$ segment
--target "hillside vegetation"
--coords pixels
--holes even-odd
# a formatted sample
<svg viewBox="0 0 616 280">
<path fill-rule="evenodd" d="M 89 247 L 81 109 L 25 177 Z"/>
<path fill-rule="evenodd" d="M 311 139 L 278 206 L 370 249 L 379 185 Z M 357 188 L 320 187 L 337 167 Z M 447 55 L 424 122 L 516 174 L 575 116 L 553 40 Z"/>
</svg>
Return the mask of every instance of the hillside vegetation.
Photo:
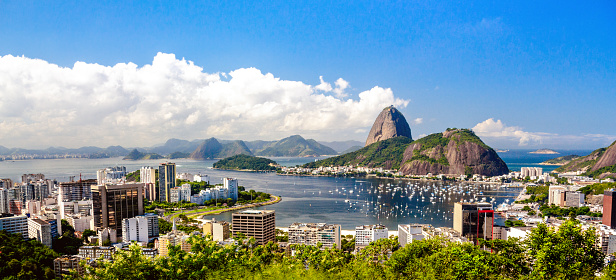
<svg viewBox="0 0 616 280">
<path fill-rule="evenodd" d="M 307 168 L 314 168 L 322 166 L 340 166 L 351 165 L 371 167 L 382 167 L 388 169 L 399 169 L 405 149 L 413 140 L 407 137 L 401 136 L 377 142 L 369 145 L 356 151 L 342 155 L 308 163 L 303 166 Z"/>
<path fill-rule="evenodd" d="M 218 169 L 237 170 L 243 170 L 266 171 L 275 171 L 277 163 L 274 161 L 266 158 L 250 156 L 248 155 L 241 154 L 222 159 L 212 165 L 213 167 Z"/>
</svg>

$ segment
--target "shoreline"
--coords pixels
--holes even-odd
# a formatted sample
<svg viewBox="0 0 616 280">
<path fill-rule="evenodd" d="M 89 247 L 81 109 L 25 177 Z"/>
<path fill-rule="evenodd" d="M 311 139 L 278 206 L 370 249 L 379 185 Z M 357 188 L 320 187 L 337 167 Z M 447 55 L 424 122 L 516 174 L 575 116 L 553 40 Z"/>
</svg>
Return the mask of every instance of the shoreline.
<svg viewBox="0 0 616 280">
<path fill-rule="evenodd" d="M 257 207 L 270 205 L 278 203 L 283 199 L 279 196 L 271 195 L 272 199 L 269 200 L 271 201 L 257 203 L 245 204 L 222 209 L 207 210 L 207 211 L 192 213 L 186 215 L 187 217 L 191 217 L 207 215 L 215 215 L 220 214 L 226 212 L 244 209 Z M 182 212 L 178 213 L 174 213 L 173 215 L 168 216 L 169 218 L 176 215 L 180 215 Z"/>
<path fill-rule="evenodd" d="M 284 176 L 310 177 L 327 177 L 336 178 L 340 177 L 357 178 L 364 178 L 373 177 L 377 179 L 387 179 L 396 180 L 394 179 L 413 181 L 429 181 L 436 182 L 447 181 L 449 180 L 434 179 L 420 178 L 398 177 L 394 177 L 372 176 L 366 175 L 356 176 L 358 175 L 352 176 L 343 176 L 345 175 L 339 176 L 326 175 L 298 174 L 283 174 L 277 173 L 277 175 Z M 482 182 L 484 181 L 479 182 L 459 181 L 454 181 L 457 182 L 478 183 L 495 184 L 510 185 L 513 183 L 490 182 Z"/>
</svg>

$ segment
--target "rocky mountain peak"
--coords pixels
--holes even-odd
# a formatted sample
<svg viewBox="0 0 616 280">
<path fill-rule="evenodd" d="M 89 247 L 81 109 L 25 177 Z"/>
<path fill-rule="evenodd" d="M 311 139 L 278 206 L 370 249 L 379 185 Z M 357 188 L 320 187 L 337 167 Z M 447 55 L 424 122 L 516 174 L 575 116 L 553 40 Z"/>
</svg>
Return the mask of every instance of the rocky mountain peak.
<svg viewBox="0 0 616 280">
<path fill-rule="evenodd" d="M 367 146 L 373 143 L 384 140 L 400 136 L 403 136 L 412 139 L 411 130 L 409 125 L 402 113 L 399 111 L 393 106 L 386 107 L 377 117 L 371 129 L 365 144 Z"/>
</svg>

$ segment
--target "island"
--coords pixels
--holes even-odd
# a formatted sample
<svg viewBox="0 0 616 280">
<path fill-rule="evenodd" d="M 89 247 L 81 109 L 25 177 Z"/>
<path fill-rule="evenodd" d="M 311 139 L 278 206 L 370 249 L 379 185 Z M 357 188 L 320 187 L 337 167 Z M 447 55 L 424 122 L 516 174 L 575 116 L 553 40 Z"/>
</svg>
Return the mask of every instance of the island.
<svg viewBox="0 0 616 280">
<path fill-rule="evenodd" d="M 251 171 L 276 171 L 280 166 L 274 161 L 266 158 L 258 157 L 243 154 L 239 154 L 233 156 L 222 159 L 213 164 L 213 168 L 218 169 L 232 170 Z"/>
<path fill-rule="evenodd" d="M 573 160 L 580 158 L 580 156 L 576 155 L 565 155 L 567 156 L 563 156 L 552 159 L 539 163 L 541 165 L 556 165 L 560 166 L 565 165 L 572 161 Z"/>
<path fill-rule="evenodd" d="M 125 160 L 141 160 L 160 159 L 164 157 L 160 155 L 155 153 L 144 153 L 140 152 L 136 149 L 133 149 L 127 156 L 122 159 Z"/>
<path fill-rule="evenodd" d="M 529 152 L 531 154 L 561 154 L 553 150 L 549 149 L 540 149 L 535 151 Z"/>
</svg>

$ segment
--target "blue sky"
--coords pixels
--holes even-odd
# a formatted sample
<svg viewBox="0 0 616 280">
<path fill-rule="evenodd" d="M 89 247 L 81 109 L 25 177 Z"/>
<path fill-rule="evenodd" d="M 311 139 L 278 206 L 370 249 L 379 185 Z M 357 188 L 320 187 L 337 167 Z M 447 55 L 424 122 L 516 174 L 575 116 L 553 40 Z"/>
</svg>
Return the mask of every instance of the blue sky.
<svg viewBox="0 0 616 280">
<path fill-rule="evenodd" d="M 0 145 L 11 147 L 19 146 L 144 145 L 159 143 L 171 137 L 190 139 L 212 137 L 227 139 L 276 139 L 296 133 L 319 140 L 364 140 L 374 118 L 386 103 L 395 103 L 409 121 L 415 138 L 451 127 L 472 127 L 490 145 L 497 148 L 528 148 L 591 149 L 608 145 L 616 139 L 614 111 L 616 99 L 616 4 L 611 1 L 540 3 L 533 1 L 499 1 L 475 3 L 406 1 L 373 1 L 348 4 L 329 1 L 208 1 L 180 4 L 175 1 L 99 1 L 95 4 L 84 4 L 80 1 L 47 2 L 41 1 L 0 1 L 0 68 L 4 77 L 34 77 L 28 82 L 0 81 L 0 130 L 21 131 L 0 137 Z M 194 99 L 213 109 L 205 113 L 185 112 L 180 107 L 151 105 L 161 98 L 152 97 L 150 106 L 140 103 L 161 92 L 130 90 L 137 86 L 126 81 L 134 74 L 140 81 L 149 80 L 138 70 L 166 54 L 176 55 L 158 67 L 176 67 L 182 72 L 194 65 L 209 75 L 199 78 L 202 83 L 174 93 L 172 104 L 190 104 L 191 92 L 200 92 Z M 77 103 L 37 119 L 31 115 L 45 110 L 46 106 L 26 105 L 68 92 L 68 99 L 98 105 L 108 113 L 76 109 Z M 264 85 L 268 73 L 277 79 L 250 96 L 224 93 L 245 88 L 230 84 Z M 103 97 L 117 102 L 98 101 L 90 94 L 110 80 L 123 84 L 122 91 L 106 85 Z M 82 128 L 93 133 L 79 141 L 64 137 L 69 127 Z M 53 114 L 75 119 L 56 127 L 45 123 Z M 134 133 L 96 135 L 95 131 L 124 127 Z M 139 130 L 148 121 L 169 123 L 164 129 Z M 375 89 L 375 98 L 347 105 L 346 100 L 360 101 L 359 94 Z M 236 103 L 248 102 L 245 107 L 235 107 L 231 100 L 219 101 L 230 106 L 218 106 L 219 96 L 234 96 Z M 172 91 L 191 81 L 183 78 L 161 87 Z M 303 95 L 306 108 L 293 107 L 295 95 Z M 118 64 L 136 64 L 137 70 L 116 69 Z M 255 68 L 259 73 L 238 72 L 231 78 L 233 70 Z M 63 76 L 76 76 L 86 71 L 88 77 L 77 81 Z M 309 115 L 321 106 L 329 109 L 316 117 Z M 86 70 L 74 68 L 77 61 L 90 65 Z M 227 86 L 204 87 L 219 80 Z M 249 120 L 248 116 L 270 126 L 260 126 Z M 40 136 L 24 142 L 23 138 L 34 133 Z M 339 77 L 349 86 L 335 85 Z M 353 110 L 345 115 L 330 111 Z M 217 115 L 215 109 L 234 113 Z M 265 116 L 258 114 L 263 111 L 278 113 Z M 332 96 L 338 100 L 326 100 L 322 96 Z M 31 59 L 41 59 L 43 64 L 34 63 Z M 60 72 L 54 65 L 70 70 Z"/>
</svg>

